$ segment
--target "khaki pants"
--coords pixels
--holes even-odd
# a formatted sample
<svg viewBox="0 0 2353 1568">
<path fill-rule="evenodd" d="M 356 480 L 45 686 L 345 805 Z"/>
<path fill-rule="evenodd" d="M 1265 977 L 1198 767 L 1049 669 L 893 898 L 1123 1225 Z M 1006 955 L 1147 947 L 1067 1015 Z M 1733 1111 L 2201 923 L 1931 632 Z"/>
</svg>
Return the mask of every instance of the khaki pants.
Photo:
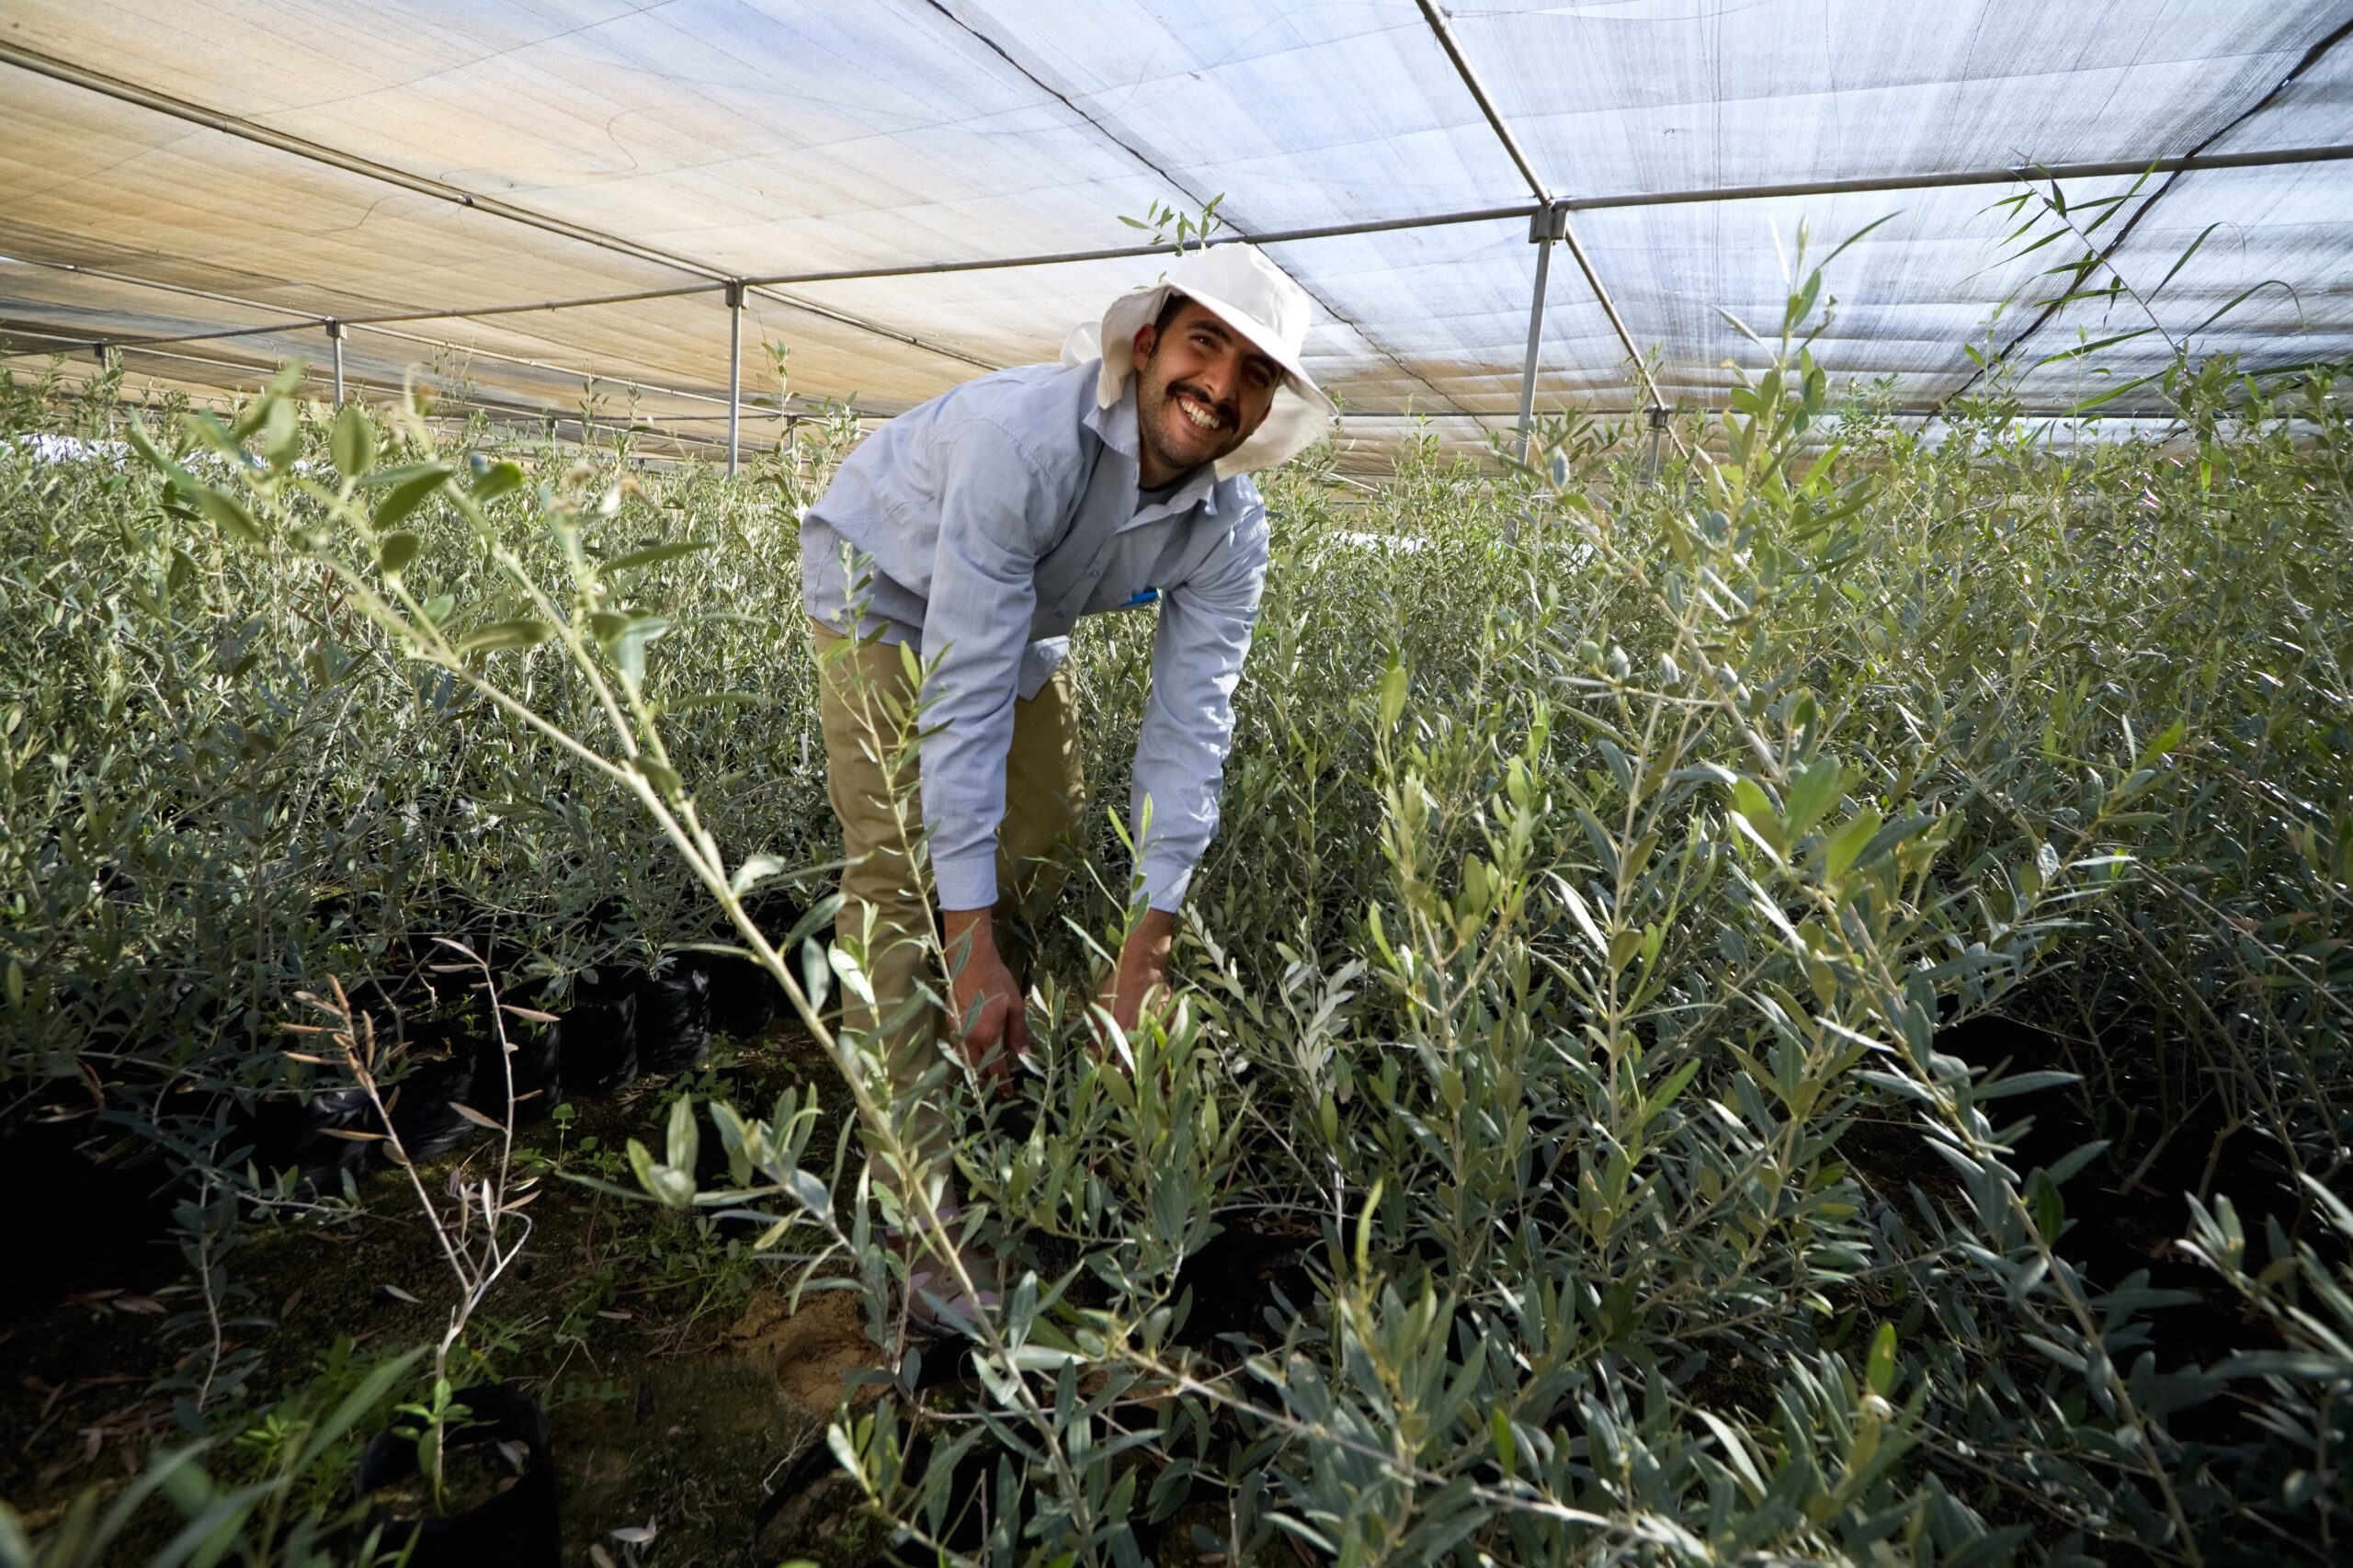
<svg viewBox="0 0 2353 1568">
<path fill-rule="evenodd" d="M 876 999 L 873 1012 L 846 994 L 844 1025 L 853 1029 L 877 1028 L 901 1012 L 926 977 L 938 995 L 948 994 L 936 964 L 933 916 L 926 888 L 913 871 L 905 833 L 920 834 L 922 819 L 912 749 L 895 778 L 887 767 L 916 698 L 900 646 L 878 642 L 859 646 L 813 619 L 820 673 L 820 720 L 826 753 L 828 799 L 843 828 L 846 866 L 841 877 L 840 932 L 867 935 L 866 970 Z M 1023 978 L 1024 956 L 1067 876 L 1068 846 L 1084 812 L 1084 776 L 1068 676 L 1061 671 L 1032 699 L 1017 699 L 1006 769 L 1006 806 L 999 835 L 995 935 L 1017 978 Z M 884 1041 L 894 1096 L 905 1096 L 935 1061 L 944 1021 L 938 1007 L 925 1006 Z M 917 1153 L 937 1153 L 944 1150 L 948 1122 L 940 1106 L 925 1104 L 910 1119 Z M 904 792 L 900 812 L 891 805 L 893 783 Z"/>
</svg>

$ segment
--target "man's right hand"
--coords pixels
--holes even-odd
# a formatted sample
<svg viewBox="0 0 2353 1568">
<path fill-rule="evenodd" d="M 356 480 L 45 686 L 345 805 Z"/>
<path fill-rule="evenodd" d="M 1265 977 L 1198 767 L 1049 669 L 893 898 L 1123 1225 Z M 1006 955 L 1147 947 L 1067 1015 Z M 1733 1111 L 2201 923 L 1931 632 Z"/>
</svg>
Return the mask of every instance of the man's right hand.
<svg viewBox="0 0 2353 1568">
<path fill-rule="evenodd" d="M 995 944 L 991 909 L 941 912 L 953 1028 L 967 1062 L 984 1077 L 1002 1085 L 1009 1084 L 1014 1058 L 1027 1055 L 1029 1050 L 1024 1003 L 1018 986 Z"/>
</svg>

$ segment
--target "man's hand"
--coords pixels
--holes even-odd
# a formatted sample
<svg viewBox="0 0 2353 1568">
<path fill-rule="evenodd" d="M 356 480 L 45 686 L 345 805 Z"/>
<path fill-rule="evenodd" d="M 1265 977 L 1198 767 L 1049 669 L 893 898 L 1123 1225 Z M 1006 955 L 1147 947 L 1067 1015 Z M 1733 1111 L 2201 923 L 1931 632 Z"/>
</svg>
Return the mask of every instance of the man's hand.
<svg viewBox="0 0 2353 1568">
<path fill-rule="evenodd" d="M 1175 917 L 1169 911 L 1147 910 L 1124 941 L 1116 970 L 1097 1001 L 1123 1032 L 1132 1031 L 1148 1006 L 1156 1009 L 1167 997 L 1166 971 L 1173 943 Z"/>
<path fill-rule="evenodd" d="M 978 1073 L 1002 1085 L 1009 1085 L 1014 1058 L 1029 1053 L 1025 1007 L 1019 989 L 995 944 L 991 909 L 942 912 L 952 1017 L 950 1024 L 967 1061 Z"/>
</svg>

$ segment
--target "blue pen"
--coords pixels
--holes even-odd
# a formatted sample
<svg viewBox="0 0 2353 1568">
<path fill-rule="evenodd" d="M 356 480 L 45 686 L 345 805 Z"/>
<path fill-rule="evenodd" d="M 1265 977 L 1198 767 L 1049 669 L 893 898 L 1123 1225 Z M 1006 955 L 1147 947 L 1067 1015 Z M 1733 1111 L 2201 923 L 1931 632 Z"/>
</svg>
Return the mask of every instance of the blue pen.
<svg viewBox="0 0 2353 1568">
<path fill-rule="evenodd" d="M 1122 609 L 1137 608 L 1155 602 L 1158 597 L 1157 588 L 1147 587 L 1135 595 L 1117 608 Z"/>
</svg>

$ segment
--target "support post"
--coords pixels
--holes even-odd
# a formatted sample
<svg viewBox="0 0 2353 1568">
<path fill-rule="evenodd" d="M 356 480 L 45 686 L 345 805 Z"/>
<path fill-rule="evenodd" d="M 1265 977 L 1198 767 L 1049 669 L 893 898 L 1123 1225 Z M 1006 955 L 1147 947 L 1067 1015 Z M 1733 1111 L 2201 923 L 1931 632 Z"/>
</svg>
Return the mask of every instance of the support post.
<svg viewBox="0 0 2353 1568">
<path fill-rule="evenodd" d="M 742 392 L 741 358 L 741 342 L 745 286 L 741 280 L 732 280 L 726 286 L 726 300 L 730 315 L 729 411 L 727 473 L 732 477 L 738 472 Z"/>
<path fill-rule="evenodd" d="M 1647 483 L 1657 484 L 1662 464 L 1661 441 L 1669 432 L 1670 411 L 1665 406 L 1652 404 L 1645 410 L 1647 436 L 1643 470 Z"/>
<path fill-rule="evenodd" d="M 1539 246 L 1523 377 L 1518 422 L 1520 461 L 1529 461 L 1542 329 L 1549 275 L 1551 246 L 1566 233 L 1567 207 L 1557 200 L 1540 208 L 1531 217 L 1529 241 Z"/>
<path fill-rule="evenodd" d="M 331 344 L 333 361 L 333 401 L 335 407 L 340 408 L 345 401 L 344 329 L 342 322 L 330 318 L 324 324 L 324 328 Z"/>
</svg>

